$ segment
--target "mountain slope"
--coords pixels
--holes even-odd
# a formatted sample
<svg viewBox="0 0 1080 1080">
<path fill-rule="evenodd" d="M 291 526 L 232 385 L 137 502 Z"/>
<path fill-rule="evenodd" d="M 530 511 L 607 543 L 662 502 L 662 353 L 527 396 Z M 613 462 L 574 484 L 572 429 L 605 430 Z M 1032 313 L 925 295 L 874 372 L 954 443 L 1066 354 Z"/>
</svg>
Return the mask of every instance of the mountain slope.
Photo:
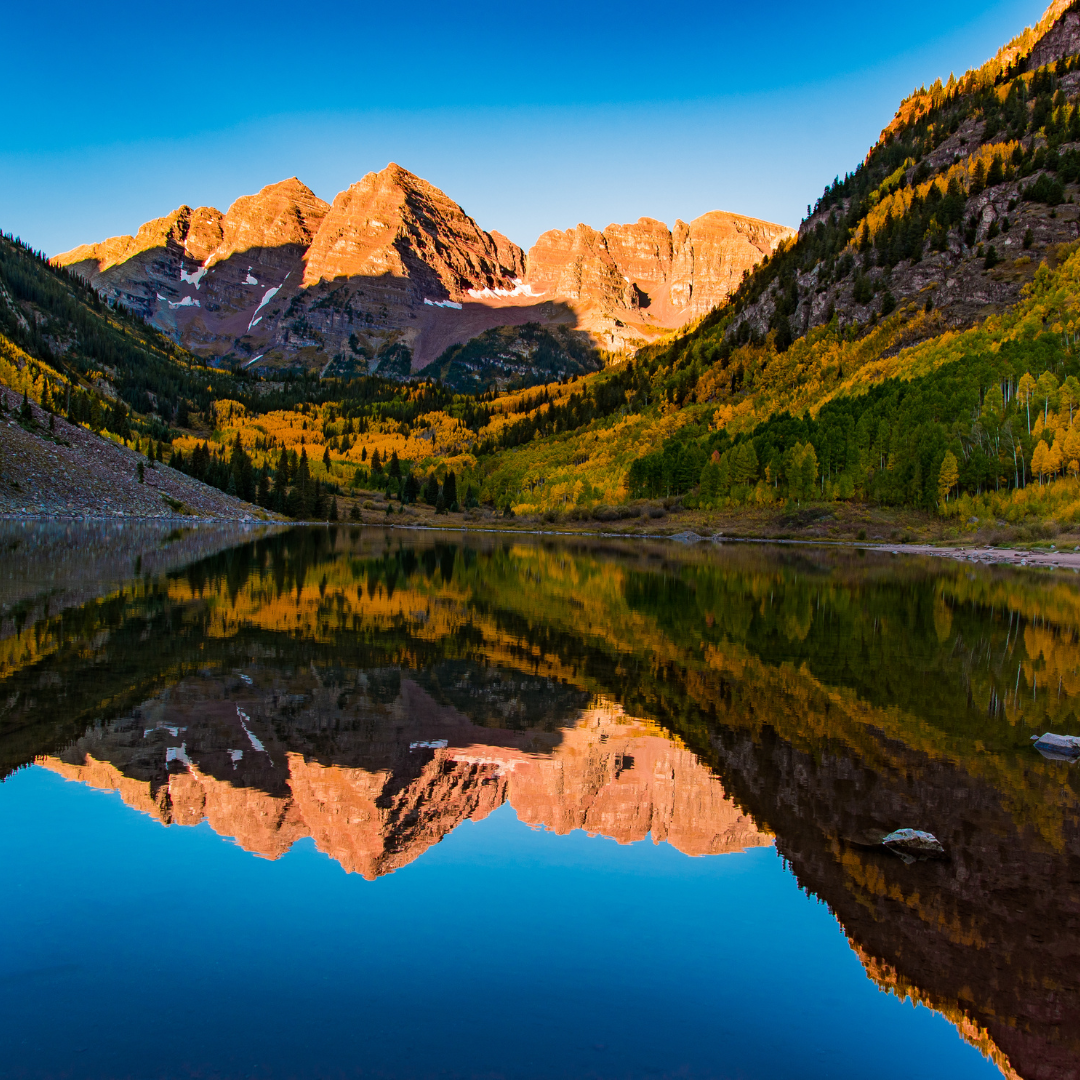
<svg viewBox="0 0 1080 1080">
<path fill-rule="evenodd" d="M 57 255 L 56 264 L 74 269 L 106 297 L 118 299 L 205 359 L 263 367 L 294 366 L 343 375 L 378 371 L 398 377 L 423 369 L 449 349 L 494 328 L 530 324 L 583 332 L 581 344 L 618 350 L 650 340 L 701 315 L 731 292 L 746 271 L 794 233 L 785 227 L 717 211 L 671 230 L 649 218 L 597 232 L 587 227 L 544 233 L 528 255 L 498 232 L 484 232 L 455 202 L 429 183 L 393 164 L 342 191 L 329 207 L 293 178 L 236 201 L 224 215 L 212 208 L 183 207 L 142 227 L 136 237 L 118 237 Z"/>
<path fill-rule="evenodd" d="M 266 513 L 209 485 L 155 463 L 175 434 L 173 422 L 189 423 L 200 408 L 211 414 L 210 401 L 236 393 L 242 381 L 229 374 L 201 367 L 158 332 L 119 305 L 110 308 L 79 276 L 54 266 L 11 237 L 0 235 L 0 513 L 73 516 L 175 517 L 179 514 L 238 520 L 266 519 Z"/>
<path fill-rule="evenodd" d="M 942 511 L 960 521 L 1018 522 L 1030 518 L 1080 521 L 1080 363 L 1076 350 L 1080 316 L 1080 5 L 1058 5 L 984 67 L 911 96 L 857 169 L 828 187 L 792 244 L 782 246 L 691 331 L 663 344 L 639 350 L 632 365 L 592 377 L 582 389 L 587 418 L 568 431 L 564 412 L 542 404 L 499 434 L 476 469 L 483 496 L 522 512 L 562 513 L 644 497 L 684 498 L 707 508 L 858 499 Z"/>
</svg>

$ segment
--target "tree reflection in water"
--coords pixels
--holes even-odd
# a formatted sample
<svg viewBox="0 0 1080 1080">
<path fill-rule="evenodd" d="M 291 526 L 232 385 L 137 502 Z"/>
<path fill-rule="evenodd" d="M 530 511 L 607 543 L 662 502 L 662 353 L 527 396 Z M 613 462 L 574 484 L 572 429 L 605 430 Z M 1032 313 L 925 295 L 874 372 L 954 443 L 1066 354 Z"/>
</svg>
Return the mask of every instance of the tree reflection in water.
<svg viewBox="0 0 1080 1080">
<path fill-rule="evenodd" d="M 1029 738 L 1046 730 L 1080 735 L 1080 588 L 1059 577 L 855 552 L 737 545 L 686 549 L 662 542 L 565 542 L 336 529 L 299 529 L 258 539 L 31 621 L 6 618 L 0 643 L 0 766 L 6 772 L 32 761 L 89 785 L 118 789 L 128 804 L 175 825 L 202 821 L 260 855 L 275 859 L 304 835 L 348 870 L 375 878 L 413 861 L 460 823 L 509 802 L 521 820 L 562 832 L 583 828 L 627 843 L 651 835 L 689 854 L 717 854 L 775 842 L 802 886 L 829 903 L 872 979 L 942 1011 L 1008 1073 L 1028 1078 L 1072 1078 L 1080 1065 L 1080 990 L 1076 987 L 1080 859 L 1076 770 L 1035 753 Z M 907 865 L 879 845 L 882 835 L 903 825 L 933 831 L 948 858 Z"/>
</svg>

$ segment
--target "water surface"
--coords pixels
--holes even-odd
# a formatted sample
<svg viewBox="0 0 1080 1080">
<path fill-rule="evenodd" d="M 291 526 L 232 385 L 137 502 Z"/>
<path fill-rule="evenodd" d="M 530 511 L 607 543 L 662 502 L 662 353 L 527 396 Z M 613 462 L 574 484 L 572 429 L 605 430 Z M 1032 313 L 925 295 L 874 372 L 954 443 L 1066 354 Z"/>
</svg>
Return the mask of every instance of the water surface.
<svg viewBox="0 0 1080 1080">
<path fill-rule="evenodd" d="M 148 537 L 120 585 L 112 563 L 91 600 L 71 589 L 61 604 L 12 607 L 0 613 L 0 764 L 0 1010 L 6 1030 L 3 1076 L 518 1077 L 1074 1077 L 1080 1064 L 1077 921 L 1080 850 L 1074 768 L 1036 753 L 1029 736 L 1047 729 L 1080 735 L 1080 592 L 1069 578 L 833 549 L 569 542 L 338 528 L 220 539 L 211 556 L 199 538 L 186 565 L 161 560 L 167 537 Z M 879 844 L 896 827 L 932 830 L 947 858 L 906 863 Z"/>
</svg>

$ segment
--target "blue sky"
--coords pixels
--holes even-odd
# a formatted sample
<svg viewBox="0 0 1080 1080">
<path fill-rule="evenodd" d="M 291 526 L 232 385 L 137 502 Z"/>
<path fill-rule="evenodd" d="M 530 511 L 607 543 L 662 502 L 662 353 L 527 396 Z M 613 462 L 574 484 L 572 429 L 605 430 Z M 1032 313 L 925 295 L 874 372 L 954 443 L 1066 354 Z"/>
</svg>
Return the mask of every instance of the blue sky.
<svg viewBox="0 0 1080 1080">
<path fill-rule="evenodd" d="M 300 6 L 273 1 L 200 7 L 119 3 L 104 7 L 61 0 L 53 4 L 13 4 L 4 17 L 8 43 L 0 86 L 8 106 L 0 134 L 0 226 L 50 253 L 126 231 L 183 203 L 227 206 L 236 197 L 295 174 L 327 201 L 350 183 L 393 159 L 442 188 L 481 224 L 527 246 L 545 229 L 656 217 L 671 224 L 718 207 L 795 225 L 826 182 L 859 162 L 904 95 L 917 85 L 978 64 L 1043 12 L 1042 3 L 944 0 L 935 5 L 803 4 L 580 2 L 450 5 L 426 2 Z"/>
</svg>

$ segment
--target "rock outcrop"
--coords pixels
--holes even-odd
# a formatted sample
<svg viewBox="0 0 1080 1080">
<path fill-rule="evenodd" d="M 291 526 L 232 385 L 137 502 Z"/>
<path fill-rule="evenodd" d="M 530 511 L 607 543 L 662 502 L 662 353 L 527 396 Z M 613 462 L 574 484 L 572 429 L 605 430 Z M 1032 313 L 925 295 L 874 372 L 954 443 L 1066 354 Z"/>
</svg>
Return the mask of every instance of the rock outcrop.
<svg viewBox="0 0 1080 1080">
<path fill-rule="evenodd" d="M 689 223 L 677 221 L 673 232 L 655 219 L 641 218 L 636 224 L 610 225 L 600 233 L 584 225 L 562 232 L 555 230 L 543 234 L 529 252 L 527 282 L 535 292 L 570 303 L 579 317 L 579 324 L 610 349 L 626 348 L 696 319 L 716 306 L 738 287 L 744 273 L 774 251 L 781 242 L 794 236 L 794 231 L 783 226 L 715 210 Z"/>
<path fill-rule="evenodd" d="M 394 163 L 380 172 L 367 175 L 326 204 L 294 177 L 236 200 L 224 215 L 212 207 L 184 207 L 142 226 L 136 236 L 116 237 L 58 255 L 55 261 L 83 273 L 101 293 L 132 308 L 196 354 L 213 361 L 269 366 L 298 365 L 345 374 L 374 370 L 397 377 L 424 367 L 447 349 L 494 327 L 533 323 L 571 327 L 588 335 L 596 345 L 616 350 L 641 342 L 702 315 L 735 289 L 743 274 L 793 232 L 779 225 L 716 211 L 671 229 L 649 218 L 596 231 L 586 226 L 543 234 L 528 254 L 501 234 L 485 231 L 443 192 Z"/>
</svg>

